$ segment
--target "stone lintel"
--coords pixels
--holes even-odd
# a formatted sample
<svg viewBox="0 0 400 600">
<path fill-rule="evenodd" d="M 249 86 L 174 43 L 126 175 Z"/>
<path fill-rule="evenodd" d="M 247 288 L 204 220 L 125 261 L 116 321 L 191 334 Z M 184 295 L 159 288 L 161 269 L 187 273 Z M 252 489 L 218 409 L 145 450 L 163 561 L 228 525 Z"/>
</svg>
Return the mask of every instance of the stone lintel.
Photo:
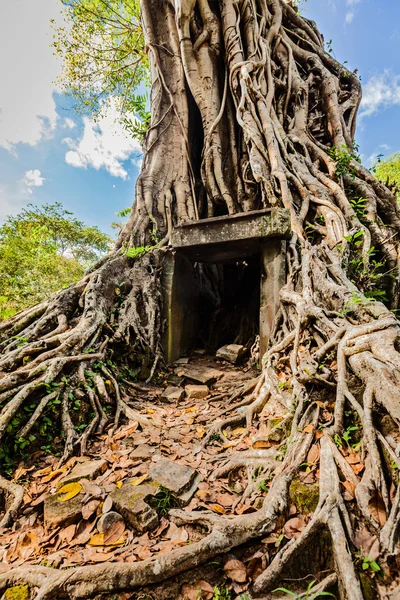
<svg viewBox="0 0 400 600">
<path fill-rule="evenodd" d="M 171 245 L 179 251 L 183 251 L 186 257 L 192 260 L 204 262 L 216 262 L 238 258 L 242 258 L 259 253 L 262 249 L 261 246 L 266 238 L 289 238 L 291 231 L 290 216 L 288 210 L 280 208 L 271 208 L 262 210 L 242 213 L 226 216 L 211 218 L 193 222 L 188 222 L 174 228 L 171 235 Z"/>
</svg>

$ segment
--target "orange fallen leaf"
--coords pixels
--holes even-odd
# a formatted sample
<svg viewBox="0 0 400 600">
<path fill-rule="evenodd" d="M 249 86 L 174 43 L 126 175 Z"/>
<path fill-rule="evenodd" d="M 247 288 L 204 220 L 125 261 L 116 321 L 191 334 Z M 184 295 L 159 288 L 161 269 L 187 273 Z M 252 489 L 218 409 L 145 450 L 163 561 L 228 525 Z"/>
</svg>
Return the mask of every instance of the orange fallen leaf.
<svg viewBox="0 0 400 600">
<path fill-rule="evenodd" d="M 253 449 L 266 449 L 271 447 L 272 445 L 269 441 L 265 440 L 256 440 L 252 445 Z"/>
<path fill-rule="evenodd" d="M 303 430 L 303 433 L 313 433 L 315 428 L 313 424 L 311 422 L 310 424 L 306 426 Z"/>
<path fill-rule="evenodd" d="M 64 466 L 63 468 L 62 468 L 52 471 L 42 479 L 42 483 L 46 483 L 51 481 L 59 475 L 65 473 L 66 469 Z"/>
<path fill-rule="evenodd" d="M 226 513 L 225 509 L 220 505 L 215 503 L 216 504 L 212 504 L 211 507 L 212 511 L 217 513 L 220 514 L 225 515 Z"/>
</svg>

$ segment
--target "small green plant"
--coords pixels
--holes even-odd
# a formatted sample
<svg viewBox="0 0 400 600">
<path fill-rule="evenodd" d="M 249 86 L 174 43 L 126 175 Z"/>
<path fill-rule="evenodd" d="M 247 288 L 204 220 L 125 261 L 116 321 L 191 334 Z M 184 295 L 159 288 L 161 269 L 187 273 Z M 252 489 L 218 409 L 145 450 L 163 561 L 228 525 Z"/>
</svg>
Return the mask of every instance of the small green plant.
<svg viewBox="0 0 400 600">
<path fill-rule="evenodd" d="M 258 487 L 259 491 L 266 492 L 268 491 L 268 484 L 270 480 L 270 478 L 268 477 L 259 482 Z"/>
<path fill-rule="evenodd" d="M 347 442 L 349 442 L 351 441 L 352 433 L 353 432 L 358 430 L 360 428 L 356 425 L 352 426 L 348 426 L 343 435 L 343 439 Z"/>
<path fill-rule="evenodd" d="M 374 572 L 379 572 L 382 570 L 381 569 L 377 562 L 372 559 L 367 557 L 363 557 L 362 560 L 362 569 L 365 571 L 370 569 Z"/>
<path fill-rule="evenodd" d="M 231 591 L 226 588 L 220 587 L 215 587 L 214 590 L 214 594 L 212 600 L 231 600 L 232 596 L 231 595 Z"/>
<path fill-rule="evenodd" d="M 365 214 L 367 199 L 366 199 L 362 197 L 358 197 L 360 198 L 350 198 L 349 200 L 352 207 L 355 211 L 357 215 L 361 220 L 365 220 L 366 217 Z"/>
<path fill-rule="evenodd" d="M 337 434 L 335 434 L 334 437 L 334 441 L 337 447 L 340 448 L 343 446 L 342 441 L 339 435 Z"/>
<path fill-rule="evenodd" d="M 334 594 L 328 592 L 322 591 L 318 591 L 314 593 L 312 589 L 317 581 L 313 580 L 315 581 L 311 581 L 307 588 L 306 592 L 301 594 L 297 594 L 285 588 L 278 588 L 272 591 L 273 593 L 278 592 L 283 592 L 287 595 L 297 600 L 307 599 L 305 600 L 314 600 L 320 597 L 328 597 L 335 598 Z"/>
<path fill-rule="evenodd" d="M 217 433 L 212 434 L 210 437 L 210 442 L 216 442 L 223 443 L 223 439 L 220 433 L 217 432 Z"/>
<path fill-rule="evenodd" d="M 169 490 L 161 486 L 159 491 L 150 501 L 149 499 L 149 504 L 156 510 L 159 516 L 166 516 L 171 508 L 178 507 L 178 503 L 176 499 Z"/>
</svg>

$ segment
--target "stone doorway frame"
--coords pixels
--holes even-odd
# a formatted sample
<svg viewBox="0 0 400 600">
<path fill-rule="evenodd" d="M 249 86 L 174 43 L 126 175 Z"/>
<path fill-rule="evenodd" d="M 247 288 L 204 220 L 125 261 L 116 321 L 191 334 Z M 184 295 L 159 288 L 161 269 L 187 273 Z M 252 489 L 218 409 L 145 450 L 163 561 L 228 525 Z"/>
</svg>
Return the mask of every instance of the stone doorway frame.
<svg viewBox="0 0 400 600">
<path fill-rule="evenodd" d="M 266 351 L 270 334 L 279 304 L 279 293 L 286 280 L 286 240 L 290 237 L 291 231 L 289 210 L 277 208 L 273 208 L 185 223 L 174 228 L 171 237 L 171 247 L 166 252 L 163 263 L 162 278 L 163 298 L 164 302 L 163 315 L 166 325 L 162 339 L 165 359 L 167 363 L 171 363 L 186 354 L 198 332 L 199 296 L 193 266 L 195 262 L 210 263 L 214 264 L 234 260 L 244 260 L 250 256 L 260 255 L 261 282 L 260 289 L 260 356 Z"/>
</svg>

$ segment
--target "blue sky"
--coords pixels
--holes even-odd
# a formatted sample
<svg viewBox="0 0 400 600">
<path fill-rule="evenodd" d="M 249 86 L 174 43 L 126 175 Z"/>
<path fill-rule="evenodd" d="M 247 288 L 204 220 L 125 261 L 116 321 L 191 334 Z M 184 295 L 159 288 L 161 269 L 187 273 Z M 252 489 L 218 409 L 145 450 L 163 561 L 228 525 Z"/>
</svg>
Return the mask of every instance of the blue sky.
<svg viewBox="0 0 400 600">
<path fill-rule="evenodd" d="M 140 156 L 140 145 L 125 136 L 111 113 L 98 125 L 75 115 L 69 102 L 58 90 L 54 83 L 60 70 L 60 65 L 52 55 L 49 19 L 59 19 L 59 0 L 14 0 L 0 4 L 0 221 L 8 214 L 15 214 L 29 202 L 40 204 L 58 201 L 87 223 L 99 225 L 103 230 L 108 230 L 116 212 L 132 204 Z M 400 0 L 306 0 L 305 16 L 316 21 L 327 42 L 331 39 L 336 59 L 347 62 L 350 68 L 359 70 L 364 90 L 364 98 L 358 123 L 357 138 L 364 163 L 370 166 L 378 153 L 388 155 L 400 149 Z"/>
</svg>

